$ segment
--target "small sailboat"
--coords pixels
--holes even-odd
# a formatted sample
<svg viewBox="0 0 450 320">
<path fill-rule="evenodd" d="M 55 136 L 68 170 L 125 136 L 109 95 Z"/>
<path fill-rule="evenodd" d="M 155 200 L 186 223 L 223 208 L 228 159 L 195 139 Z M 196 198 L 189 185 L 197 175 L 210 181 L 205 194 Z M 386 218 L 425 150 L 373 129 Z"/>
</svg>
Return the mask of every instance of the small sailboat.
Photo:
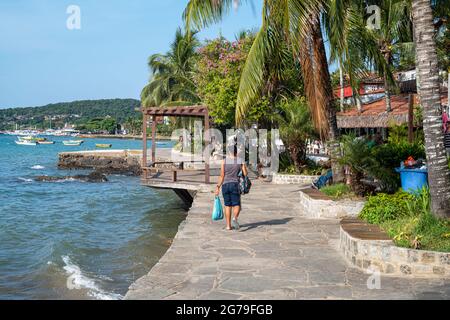
<svg viewBox="0 0 450 320">
<path fill-rule="evenodd" d="M 111 148 L 112 146 L 112 144 L 96 144 L 96 147 L 99 148 Z"/>
<path fill-rule="evenodd" d="M 66 146 L 79 146 L 85 141 L 81 140 L 69 140 L 67 141 L 63 141 L 63 144 Z"/>
<path fill-rule="evenodd" d="M 34 146 L 35 146 L 38 144 L 34 141 L 19 140 L 14 142 L 18 145 Z"/>
</svg>

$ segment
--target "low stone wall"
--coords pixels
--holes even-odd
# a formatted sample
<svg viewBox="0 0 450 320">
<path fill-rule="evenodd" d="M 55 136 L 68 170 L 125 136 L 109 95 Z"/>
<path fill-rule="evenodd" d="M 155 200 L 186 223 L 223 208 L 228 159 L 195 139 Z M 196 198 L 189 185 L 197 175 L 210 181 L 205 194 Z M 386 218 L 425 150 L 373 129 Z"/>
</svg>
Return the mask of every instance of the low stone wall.
<svg viewBox="0 0 450 320">
<path fill-rule="evenodd" d="M 364 206 L 364 201 L 348 200 L 342 200 L 336 201 L 317 190 L 311 188 L 307 188 L 300 191 L 300 206 L 303 212 L 307 217 L 316 219 L 321 218 L 333 218 L 354 217 L 358 216 Z"/>
<path fill-rule="evenodd" d="M 301 175 L 280 174 L 274 174 L 272 179 L 272 183 L 275 184 L 310 184 L 314 181 L 319 178 L 319 176 Z"/>
<path fill-rule="evenodd" d="M 371 232 L 367 230 L 359 233 L 362 236 L 352 236 L 351 226 L 341 222 L 340 235 L 340 249 L 348 261 L 355 266 L 367 270 L 378 271 L 384 274 L 399 275 L 411 277 L 439 277 L 446 278 L 450 277 L 450 253 L 419 250 L 397 247 L 391 240 L 383 239 L 371 239 Z"/>
</svg>

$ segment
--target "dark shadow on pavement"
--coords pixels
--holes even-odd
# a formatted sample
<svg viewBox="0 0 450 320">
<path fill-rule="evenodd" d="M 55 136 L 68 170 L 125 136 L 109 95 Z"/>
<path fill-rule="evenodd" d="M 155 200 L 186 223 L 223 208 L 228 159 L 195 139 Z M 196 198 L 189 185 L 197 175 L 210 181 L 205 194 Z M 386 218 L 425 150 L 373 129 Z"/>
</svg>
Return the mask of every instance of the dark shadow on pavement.
<svg viewBox="0 0 450 320">
<path fill-rule="evenodd" d="M 258 222 L 252 223 L 242 224 L 241 227 L 240 231 L 248 231 L 248 230 L 256 228 L 260 226 L 264 226 L 281 225 L 285 224 L 292 220 L 294 218 L 286 218 L 282 219 L 276 219 Z"/>
</svg>

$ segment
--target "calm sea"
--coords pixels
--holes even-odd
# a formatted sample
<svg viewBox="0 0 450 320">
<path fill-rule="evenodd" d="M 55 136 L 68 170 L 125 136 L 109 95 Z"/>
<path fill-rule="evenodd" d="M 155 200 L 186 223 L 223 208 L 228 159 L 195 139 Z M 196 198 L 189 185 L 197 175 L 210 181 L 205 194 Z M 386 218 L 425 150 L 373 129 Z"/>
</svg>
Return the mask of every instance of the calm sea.
<svg viewBox="0 0 450 320">
<path fill-rule="evenodd" d="M 0 299 L 121 299 L 131 283 L 148 272 L 167 249 L 180 223 L 185 217 L 181 201 L 170 191 L 157 191 L 139 185 L 139 178 L 114 175 L 105 183 L 85 183 L 71 180 L 60 182 L 36 182 L 32 178 L 39 175 L 73 175 L 84 172 L 57 170 L 57 154 L 62 151 L 93 150 L 96 143 L 113 143 L 113 149 L 140 149 L 142 142 L 130 140 L 115 140 L 85 139 L 85 143 L 79 147 L 68 147 L 61 144 L 62 138 L 51 138 L 58 143 L 54 145 L 22 146 L 14 144 L 15 137 L 0 135 Z"/>
</svg>

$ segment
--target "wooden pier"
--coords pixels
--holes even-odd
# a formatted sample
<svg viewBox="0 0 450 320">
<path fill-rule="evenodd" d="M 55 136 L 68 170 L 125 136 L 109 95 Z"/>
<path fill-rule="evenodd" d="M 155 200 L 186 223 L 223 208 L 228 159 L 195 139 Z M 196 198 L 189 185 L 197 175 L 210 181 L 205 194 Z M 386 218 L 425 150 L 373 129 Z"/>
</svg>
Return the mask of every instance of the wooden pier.
<svg viewBox="0 0 450 320">
<path fill-rule="evenodd" d="M 196 117 L 204 120 L 204 133 L 203 137 L 206 145 L 210 143 L 207 131 L 210 126 L 210 121 L 208 109 L 204 106 L 175 106 L 173 107 L 161 107 L 141 108 L 143 115 L 143 131 L 142 174 L 141 183 L 145 186 L 162 189 L 171 189 L 180 197 L 187 207 L 191 206 L 195 192 L 212 192 L 217 182 L 217 178 L 219 174 L 218 170 L 210 168 L 209 159 L 203 158 L 195 163 L 188 162 L 191 166 L 187 168 L 184 161 L 157 161 L 156 150 L 156 133 L 157 120 L 163 117 Z M 151 161 L 149 162 L 147 156 L 147 131 L 148 123 L 151 118 L 151 134 L 152 138 Z M 194 163 L 197 168 L 191 168 Z"/>
</svg>

